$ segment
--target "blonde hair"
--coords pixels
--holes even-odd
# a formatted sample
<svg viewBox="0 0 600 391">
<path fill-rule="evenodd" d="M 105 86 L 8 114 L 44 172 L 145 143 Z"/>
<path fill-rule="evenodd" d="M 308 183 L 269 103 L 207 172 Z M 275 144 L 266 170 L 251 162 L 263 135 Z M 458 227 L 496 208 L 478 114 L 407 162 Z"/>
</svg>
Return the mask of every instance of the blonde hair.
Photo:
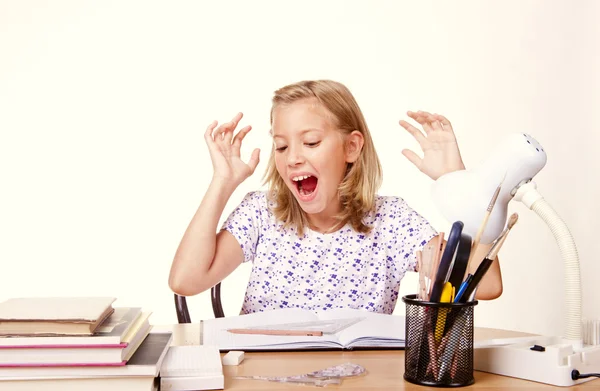
<svg viewBox="0 0 600 391">
<path fill-rule="evenodd" d="M 364 223 L 363 219 L 368 212 L 374 209 L 376 193 L 381 183 L 382 175 L 382 169 L 370 133 L 363 115 L 355 99 L 349 89 L 339 82 L 328 80 L 312 80 L 291 84 L 276 90 L 272 99 L 271 125 L 273 121 L 273 112 L 277 106 L 289 104 L 302 100 L 314 99 L 328 111 L 335 127 L 345 136 L 356 130 L 362 134 L 364 142 L 359 158 L 353 163 L 349 163 L 344 177 L 338 188 L 341 205 L 341 212 L 336 218 L 343 224 L 349 222 L 356 231 L 362 233 L 369 232 L 371 228 Z M 265 175 L 265 183 L 269 185 L 269 197 L 276 203 L 272 211 L 278 219 L 284 222 L 284 226 L 297 228 L 299 235 L 303 235 L 303 228 L 308 226 L 308 220 L 304 212 L 278 172 L 275 163 L 275 148 L 273 146 Z"/>
</svg>

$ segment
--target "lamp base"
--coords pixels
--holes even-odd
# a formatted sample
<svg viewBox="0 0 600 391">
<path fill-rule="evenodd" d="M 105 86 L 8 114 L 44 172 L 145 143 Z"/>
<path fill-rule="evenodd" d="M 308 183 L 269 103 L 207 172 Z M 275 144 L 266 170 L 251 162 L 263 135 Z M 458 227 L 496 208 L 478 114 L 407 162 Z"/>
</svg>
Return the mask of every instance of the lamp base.
<svg viewBox="0 0 600 391">
<path fill-rule="evenodd" d="M 570 386 L 596 379 L 595 377 L 573 380 L 571 374 L 573 370 L 578 370 L 581 374 L 590 373 L 600 373 L 600 345 L 588 346 L 575 350 L 572 342 L 558 337 L 538 337 L 499 339 L 475 344 L 474 357 L 474 369 L 476 370 L 558 386 Z M 538 344 L 537 350 L 530 349 Z"/>
</svg>

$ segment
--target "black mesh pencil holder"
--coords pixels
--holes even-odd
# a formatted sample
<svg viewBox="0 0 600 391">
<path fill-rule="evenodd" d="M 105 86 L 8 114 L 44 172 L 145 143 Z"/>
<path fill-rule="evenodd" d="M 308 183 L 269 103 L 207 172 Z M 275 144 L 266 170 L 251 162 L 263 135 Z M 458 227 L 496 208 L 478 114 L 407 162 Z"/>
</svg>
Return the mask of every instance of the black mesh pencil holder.
<svg viewBox="0 0 600 391">
<path fill-rule="evenodd" d="M 404 296 L 402 300 L 406 303 L 406 327 L 405 368 L 404 379 L 412 383 L 428 386 L 449 387 L 459 387 L 474 384 L 473 366 L 474 307 L 478 301 L 463 303 L 436 303 L 418 300 L 414 294 Z"/>
</svg>

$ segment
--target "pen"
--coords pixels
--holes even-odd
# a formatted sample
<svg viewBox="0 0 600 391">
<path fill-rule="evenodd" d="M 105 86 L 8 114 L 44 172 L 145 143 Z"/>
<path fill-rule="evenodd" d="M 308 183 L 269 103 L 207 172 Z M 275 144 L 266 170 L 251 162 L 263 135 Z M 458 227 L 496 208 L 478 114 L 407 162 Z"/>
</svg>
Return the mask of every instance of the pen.
<svg viewBox="0 0 600 391">
<path fill-rule="evenodd" d="M 473 275 L 469 273 L 467 276 L 467 277 L 463 283 L 461 284 L 454 300 L 455 303 L 460 301 L 461 298 L 464 293 L 466 288 L 469 284 L 471 281 L 473 277 Z"/>
<path fill-rule="evenodd" d="M 473 275 L 472 279 L 469 283 L 464 290 L 462 297 L 459 302 L 463 303 L 467 302 L 469 298 L 473 292 L 477 287 L 488 270 L 492 264 L 493 260 L 486 257 L 480 264 L 477 269 Z"/>
<path fill-rule="evenodd" d="M 236 334 L 253 334 L 266 335 L 289 336 L 322 336 L 324 332 L 320 331 L 296 330 L 288 330 L 266 329 L 227 329 L 228 332 Z"/>
</svg>

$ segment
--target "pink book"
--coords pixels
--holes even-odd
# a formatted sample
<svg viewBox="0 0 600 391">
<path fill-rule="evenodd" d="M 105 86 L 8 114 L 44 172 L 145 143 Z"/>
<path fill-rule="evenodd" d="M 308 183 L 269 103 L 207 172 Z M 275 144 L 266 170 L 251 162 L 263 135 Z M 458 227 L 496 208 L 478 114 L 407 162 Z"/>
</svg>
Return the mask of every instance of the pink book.
<svg viewBox="0 0 600 391">
<path fill-rule="evenodd" d="M 97 348 L 115 348 L 122 349 L 127 347 L 129 343 L 122 343 L 118 344 L 87 344 L 83 345 L 77 344 L 54 344 L 32 345 L 16 345 L 4 346 L 0 345 L 0 349 L 74 349 Z"/>
<path fill-rule="evenodd" d="M 91 367 L 122 366 L 127 364 L 127 361 L 123 361 L 118 363 L 34 363 L 36 364 L 28 363 L 8 363 L 0 364 L 0 368 L 6 368 L 29 367 Z"/>
<path fill-rule="evenodd" d="M 0 347 L 0 367 L 45 366 L 58 366 L 91 365 L 101 366 L 112 365 L 125 365 L 150 332 L 151 327 L 146 318 L 143 324 L 135 333 L 129 342 L 101 344 L 86 344 L 60 343 L 26 344 L 6 344 Z"/>
</svg>

